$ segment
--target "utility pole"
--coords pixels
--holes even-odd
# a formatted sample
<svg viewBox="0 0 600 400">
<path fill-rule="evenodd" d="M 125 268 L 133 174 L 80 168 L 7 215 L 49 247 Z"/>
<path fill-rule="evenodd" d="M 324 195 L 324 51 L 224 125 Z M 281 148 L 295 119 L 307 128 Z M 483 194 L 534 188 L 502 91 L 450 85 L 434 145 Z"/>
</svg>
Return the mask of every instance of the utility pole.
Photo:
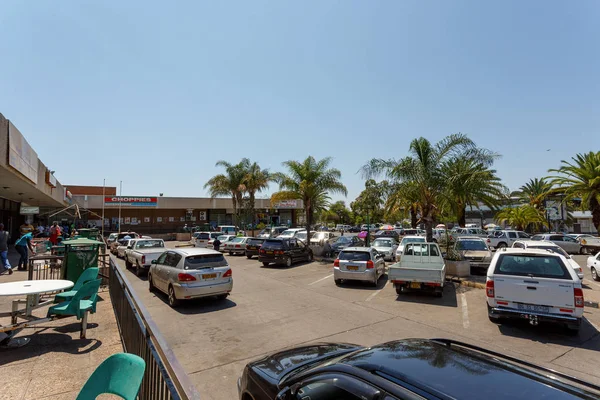
<svg viewBox="0 0 600 400">
<path fill-rule="evenodd" d="M 118 224 L 119 230 L 118 228 L 118 233 L 121 233 L 121 214 L 122 196 L 122 181 L 120 181 L 119 198 L 119 207 Z"/>
<path fill-rule="evenodd" d="M 104 237 L 104 228 L 105 210 L 105 178 L 103 181 L 103 187 L 102 206 L 102 212 L 101 231 L 101 235 L 103 239 Z"/>
</svg>

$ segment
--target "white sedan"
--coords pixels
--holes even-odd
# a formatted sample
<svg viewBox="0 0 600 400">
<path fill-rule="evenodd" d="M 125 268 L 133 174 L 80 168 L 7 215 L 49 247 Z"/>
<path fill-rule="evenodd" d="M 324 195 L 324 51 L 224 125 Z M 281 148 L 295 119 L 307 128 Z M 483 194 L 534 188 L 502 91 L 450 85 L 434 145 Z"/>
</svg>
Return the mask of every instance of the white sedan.
<svg viewBox="0 0 600 400">
<path fill-rule="evenodd" d="M 599 252 L 594 256 L 592 256 L 588 257 L 587 262 L 587 266 L 591 273 L 592 277 L 595 281 L 600 281 L 600 275 L 599 277 L 598 272 L 600 269 L 600 252 Z"/>
<path fill-rule="evenodd" d="M 133 245 L 136 239 L 131 239 L 124 241 L 124 243 L 119 245 L 117 248 L 117 257 L 120 258 L 124 259 L 125 257 L 125 253 L 128 247 L 129 246 Z"/>
</svg>

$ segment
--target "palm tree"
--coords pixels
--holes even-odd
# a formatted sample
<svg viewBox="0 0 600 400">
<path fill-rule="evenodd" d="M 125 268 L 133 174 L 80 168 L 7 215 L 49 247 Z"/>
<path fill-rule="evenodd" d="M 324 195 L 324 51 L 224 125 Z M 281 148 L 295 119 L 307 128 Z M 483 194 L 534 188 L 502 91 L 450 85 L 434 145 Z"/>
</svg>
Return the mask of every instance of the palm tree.
<svg viewBox="0 0 600 400">
<path fill-rule="evenodd" d="M 457 156 L 478 159 L 489 164 L 493 160 L 487 150 L 478 149 L 472 140 L 465 135 L 460 133 L 448 136 L 434 145 L 422 137 L 413 140 L 410 145 L 410 156 L 397 160 L 373 159 L 360 169 L 366 178 L 378 176 L 382 174 L 389 178 L 392 184 L 397 183 L 405 184 L 410 181 L 415 185 L 417 205 L 421 214 L 421 219 L 425 224 L 427 235 L 427 241 L 432 241 L 432 232 L 434 219 L 441 209 L 442 196 L 447 184 L 447 179 L 441 168 L 444 163 Z"/>
<path fill-rule="evenodd" d="M 419 207 L 417 186 L 412 182 L 405 182 L 394 185 L 390 188 L 390 192 L 384 205 L 386 214 L 401 213 L 405 219 L 408 214 L 411 221 L 411 228 L 417 228 Z"/>
<path fill-rule="evenodd" d="M 545 179 L 547 178 L 534 178 L 519 188 L 519 189 L 515 194 L 523 201 L 536 208 L 542 212 L 545 208 L 545 201 L 552 189 L 552 184 Z"/>
<path fill-rule="evenodd" d="M 590 152 L 583 154 L 578 154 L 569 161 L 561 160 L 561 168 L 548 170 L 549 172 L 558 173 L 559 175 L 550 177 L 552 184 L 556 186 L 555 190 L 565 195 L 564 201 L 569 201 L 581 198 L 581 210 L 590 210 L 592 214 L 592 221 L 597 230 L 600 231 L 600 151 L 596 152 Z"/>
<path fill-rule="evenodd" d="M 527 204 L 515 208 L 508 207 L 503 209 L 496 214 L 496 220 L 501 223 L 505 222 L 515 229 L 520 230 L 524 230 L 531 224 L 548 224 L 542 212 L 533 206 Z"/>
<path fill-rule="evenodd" d="M 499 206 L 504 195 L 508 190 L 497 176 L 496 171 L 489 168 L 485 163 L 478 159 L 465 157 L 456 157 L 442 164 L 441 169 L 443 174 L 446 178 L 446 187 L 443 193 L 443 196 L 447 202 L 448 209 L 452 211 L 457 220 L 459 226 L 464 227 L 466 222 L 466 206 L 476 206 L 481 202 L 491 209 L 495 209 Z M 489 155 L 493 158 L 497 158 L 497 155 Z"/>
<path fill-rule="evenodd" d="M 238 225 L 240 217 L 240 209 L 242 204 L 244 193 L 246 189 L 244 181 L 246 177 L 246 171 L 242 162 L 235 165 L 225 161 L 221 160 L 214 165 L 226 168 L 225 169 L 225 174 L 218 174 L 211 178 L 204 186 L 205 189 L 208 188 L 210 192 L 210 197 L 227 196 L 227 195 L 231 196 L 234 212 L 234 224 Z"/>
<path fill-rule="evenodd" d="M 316 161 L 311 155 L 301 162 L 291 160 L 282 163 L 288 170 L 288 174 L 280 173 L 273 174 L 273 180 L 279 184 L 281 190 L 272 196 L 272 201 L 275 202 L 282 200 L 295 199 L 303 199 L 307 237 L 310 238 L 310 230 L 315 212 L 326 207 L 330 199 L 328 193 L 347 195 L 347 190 L 341 181 L 341 173 L 338 169 L 330 168 L 329 167 L 333 158 L 329 157 Z"/>
<path fill-rule="evenodd" d="M 241 162 L 242 167 L 245 171 L 245 176 L 243 180 L 243 185 L 248 195 L 248 208 L 252 219 L 252 223 L 254 222 L 255 214 L 255 205 L 256 193 L 267 189 L 272 178 L 268 169 L 263 169 L 255 162 L 251 163 L 249 159 L 243 158 Z"/>
</svg>

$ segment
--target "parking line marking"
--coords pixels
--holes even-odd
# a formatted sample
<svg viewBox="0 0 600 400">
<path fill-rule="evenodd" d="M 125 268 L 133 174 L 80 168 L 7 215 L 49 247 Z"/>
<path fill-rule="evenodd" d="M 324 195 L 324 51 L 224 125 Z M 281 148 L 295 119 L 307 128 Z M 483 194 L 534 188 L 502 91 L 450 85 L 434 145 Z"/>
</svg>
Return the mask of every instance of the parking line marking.
<svg viewBox="0 0 600 400">
<path fill-rule="evenodd" d="M 470 326 L 469 318 L 468 313 L 468 309 L 466 297 L 464 293 L 461 293 L 460 296 L 461 301 L 462 315 L 463 327 L 467 330 Z"/>
<path fill-rule="evenodd" d="M 320 282 L 333 276 L 333 274 L 331 274 L 327 276 L 316 281 L 309 284 L 309 286 Z"/>
<path fill-rule="evenodd" d="M 378 290 L 377 290 L 368 297 L 365 301 L 368 302 L 370 301 L 383 291 L 383 289 L 386 287 L 389 282 L 388 280 L 382 289 Z"/>
</svg>

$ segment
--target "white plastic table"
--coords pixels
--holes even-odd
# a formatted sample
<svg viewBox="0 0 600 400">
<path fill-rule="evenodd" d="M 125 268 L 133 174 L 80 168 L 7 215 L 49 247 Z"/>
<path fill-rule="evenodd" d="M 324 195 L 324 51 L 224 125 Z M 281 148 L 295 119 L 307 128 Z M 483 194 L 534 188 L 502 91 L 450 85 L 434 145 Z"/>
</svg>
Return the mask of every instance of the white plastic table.
<svg viewBox="0 0 600 400">
<path fill-rule="evenodd" d="M 39 298 L 40 294 L 68 289 L 74 286 L 73 282 L 66 280 L 33 280 L 29 281 L 22 281 L 3 283 L 0 284 L 0 296 L 12 296 L 27 295 L 26 306 L 24 315 L 26 319 L 31 319 L 33 310 L 53 301 L 51 300 L 43 303 L 39 303 Z M 29 342 L 28 338 L 11 339 L 20 329 L 0 334 L 0 347 L 20 347 Z M 22 310 L 18 310 L 18 304 L 23 303 L 23 300 L 14 300 L 12 305 L 11 324 L 16 324 L 17 317 Z"/>
<path fill-rule="evenodd" d="M 73 287 L 74 283 L 67 280 L 32 280 L 28 281 L 20 281 L 4 283 L 0 283 L 0 296 L 12 296 L 27 295 L 25 314 L 26 317 L 31 317 L 32 310 L 45 304 L 39 304 L 39 295 L 45 293 L 63 290 Z M 12 312 L 13 323 L 16 323 L 16 315 L 20 312 L 16 308 L 16 306 L 23 301 L 15 300 L 17 301 L 13 301 L 13 314 Z"/>
</svg>

